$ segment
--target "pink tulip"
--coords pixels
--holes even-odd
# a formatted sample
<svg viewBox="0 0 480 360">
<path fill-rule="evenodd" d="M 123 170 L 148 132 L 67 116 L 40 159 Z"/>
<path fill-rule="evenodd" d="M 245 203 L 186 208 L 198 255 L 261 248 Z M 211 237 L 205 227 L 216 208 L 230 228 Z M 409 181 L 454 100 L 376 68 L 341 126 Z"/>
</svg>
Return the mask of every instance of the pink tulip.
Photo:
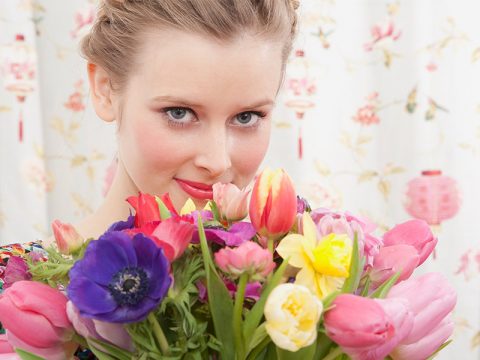
<svg viewBox="0 0 480 360">
<path fill-rule="evenodd" d="M 72 254 L 80 248 L 84 242 L 83 238 L 76 230 L 72 225 L 67 223 L 63 223 L 58 220 L 53 220 L 52 227 L 56 243 L 60 253 L 67 255 Z"/>
<path fill-rule="evenodd" d="M 152 240 L 160 247 L 164 250 L 165 255 L 170 262 L 173 261 L 182 255 L 190 243 L 192 238 L 195 227 L 192 223 L 182 220 L 182 218 L 174 216 L 163 221 L 157 225 L 155 229 L 151 234 Z"/>
<path fill-rule="evenodd" d="M 366 298 L 350 294 L 341 294 L 334 300 L 332 309 L 326 312 L 324 316 L 324 323 L 328 336 L 335 342 L 354 360 L 380 360 L 389 354 L 394 347 L 408 335 L 413 325 L 413 315 L 410 311 L 406 301 L 399 299 L 380 300 Z"/>
<path fill-rule="evenodd" d="M 370 277 L 372 281 L 373 289 L 379 286 L 392 276 L 398 271 L 402 271 L 397 283 L 409 278 L 417 266 L 420 258 L 417 251 L 413 246 L 401 244 L 399 245 L 386 246 L 381 248 L 379 254 L 375 257 L 372 269 L 370 273 Z"/>
<path fill-rule="evenodd" d="M 296 219 L 297 207 L 297 200 L 295 190 L 292 182 L 289 176 L 284 170 L 280 169 L 273 171 L 267 168 L 256 179 L 252 193 L 249 210 L 251 222 L 260 235 L 275 238 L 290 231 Z"/>
<path fill-rule="evenodd" d="M 72 323 L 77 333 L 85 338 L 92 338 L 108 342 L 126 350 L 133 351 L 134 349 L 131 339 L 123 324 L 111 323 L 104 322 L 88 318 L 82 317 L 81 316 L 78 310 L 71 301 L 68 301 L 66 309 L 68 318 Z"/>
<path fill-rule="evenodd" d="M 77 345 L 71 341 L 74 334 L 73 327 L 67 317 L 66 310 L 67 297 L 59 291 L 39 282 L 29 281 L 17 281 L 0 296 L 0 321 L 6 330 L 9 343 L 15 348 L 19 348 L 50 360 L 64 359 L 73 354 Z"/>
<path fill-rule="evenodd" d="M 452 335 L 454 328 L 454 324 L 448 316 L 427 335 L 415 343 L 397 346 L 390 355 L 395 360 L 423 360 L 428 358 Z"/>
<path fill-rule="evenodd" d="M 407 300 L 415 316 L 413 328 L 408 337 L 403 340 L 401 345 L 411 345 L 419 342 L 433 332 L 439 325 L 452 311 L 456 303 L 456 292 L 445 277 L 445 276 L 439 273 L 427 273 L 415 279 L 411 278 L 396 285 L 390 290 L 387 298 L 394 299 L 398 298 Z M 438 338 L 434 336 L 431 340 L 437 343 Z M 447 326 L 442 332 L 446 331 Z"/>
<path fill-rule="evenodd" d="M 231 221 L 238 221 L 244 219 L 248 213 L 248 196 L 250 192 L 249 190 L 241 190 L 235 185 L 231 183 L 225 184 L 217 183 L 213 185 L 213 199 L 217 206 L 221 216 L 225 219 Z"/>
<path fill-rule="evenodd" d="M 3 335 L 0 335 L 0 354 L 3 354 L 14 353 L 14 350 L 12 346 L 8 343 L 7 337 L 5 334 L 1 334 Z"/>
<path fill-rule="evenodd" d="M 428 224 L 422 220 L 414 219 L 397 225 L 389 231 L 385 233 L 383 237 L 384 245 L 387 246 L 405 244 L 415 247 L 420 257 L 418 266 L 422 264 L 427 259 L 434 249 L 437 243 L 437 239 L 432 233 Z"/>
<path fill-rule="evenodd" d="M 247 241 L 236 248 L 224 248 L 215 253 L 215 261 L 221 270 L 235 277 L 242 275 L 244 273 L 248 273 L 251 277 L 252 280 L 259 280 L 264 278 L 275 268 L 275 264 L 273 261 L 273 256 L 271 252 L 257 244 L 251 241 Z"/>
<path fill-rule="evenodd" d="M 4 279 L 4 289 L 6 289 L 18 281 L 25 280 L 30 280 L 32 276 L 28 271 L 28 266 L 26 262 L 22 257 L 16 256 L 11 256 L 8 262 L 5 270 Z"/>
</svg>

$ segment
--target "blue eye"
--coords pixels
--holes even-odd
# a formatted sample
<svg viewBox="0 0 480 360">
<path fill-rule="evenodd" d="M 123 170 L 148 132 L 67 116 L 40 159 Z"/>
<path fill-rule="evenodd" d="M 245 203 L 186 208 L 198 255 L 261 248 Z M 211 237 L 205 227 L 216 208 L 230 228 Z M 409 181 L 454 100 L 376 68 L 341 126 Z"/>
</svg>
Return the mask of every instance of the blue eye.
<svg viewBox="0 0 480 360">
<path fill-rule="evenodd" d="M 166 118 L 169 124 L 173 126 L 183 126 L 187 125 L 195 120 L 195 116 L 192 110 L 187 108 L 175 107 L 170 108 L 166 108 L 161 110 L 162 113 Z"/>
<path fill-rule="evenodd" d="M 244 127 L 253 127 L 257 126 L 260 120 L 266 116 L 266 114 L 261 112 L 255 112 L 249 111 L 251 112 L 244 112 L 239 114 L 235 116 L 235 119 L 237 123 L 235 126 Z"/>
<path fill-rule="evenodd" d="M 166 113 L 170 113 L 173 118 L 177 120 L 181 120 L 186 115 L 187 111 L 184 109 L 179 108 L 177 109 L 170 110 Z"/>
</svg>

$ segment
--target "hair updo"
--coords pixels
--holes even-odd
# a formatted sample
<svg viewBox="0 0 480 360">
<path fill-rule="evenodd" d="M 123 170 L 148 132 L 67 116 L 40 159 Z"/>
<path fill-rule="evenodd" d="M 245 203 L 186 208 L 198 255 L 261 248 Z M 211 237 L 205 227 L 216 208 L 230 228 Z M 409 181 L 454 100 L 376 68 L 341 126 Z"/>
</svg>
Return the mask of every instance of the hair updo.
<svg viewBox="0 0 480 360">
<path fill-rule="evenodd" d="M 245 32 L 283 43 L 282 60 L 284 67 L 291 49 L 297 30 L 297 17 L 296 10 L 299 5 L 299 0 L 102 0 L 92 29 L 81 41 L 80 50 L 83 57 L 105 69 L 111 78 L 111 84 L 114 90 L 122 90 L 132 69 L 140 43 L 139 36 L 151 29 L 167 29 L 171 28 L 210 36 L 221 41 L 228 41 Z"/>
</svg>

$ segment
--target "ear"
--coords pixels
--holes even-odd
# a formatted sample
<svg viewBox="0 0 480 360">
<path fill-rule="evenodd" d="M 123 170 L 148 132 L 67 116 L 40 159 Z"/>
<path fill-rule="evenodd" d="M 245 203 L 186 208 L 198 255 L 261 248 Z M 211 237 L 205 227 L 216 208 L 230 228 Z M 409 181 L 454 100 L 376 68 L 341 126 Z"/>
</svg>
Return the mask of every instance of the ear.
<svg viewBox="0 0 480 360">
<path fill-rule="evenodd" d="M 116 113 L 114 105 L 113 93 L 111 87 L 110 78 L 107 72 L 99 66 L 90 62 L 87 65 L 87 69 L 91 93 L 91 99 L 96 113 L 103 121 L 110 122 L 116 120 Z"/>
</svg>

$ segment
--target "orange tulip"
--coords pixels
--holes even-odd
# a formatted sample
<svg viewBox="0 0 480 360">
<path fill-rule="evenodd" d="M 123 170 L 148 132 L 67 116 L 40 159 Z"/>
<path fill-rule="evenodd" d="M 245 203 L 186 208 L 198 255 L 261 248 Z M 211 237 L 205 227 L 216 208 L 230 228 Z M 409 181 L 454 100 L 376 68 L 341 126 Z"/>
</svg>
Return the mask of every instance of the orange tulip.
<svg viewBox="0 0 480 360">
<path fill-rule="evenodd" d="M 267 168 L 256 179 L 252 193 L 249 211 L 250 218 L 253 225 L 259 234 L 271 238 L 276 238 L 288 232 L 295 222 L 297 210 L 297 202 L 296 193 L 292 181 L 286 172 L 282 169 L 277 169 L 273 171 Z"/>
</svg>

